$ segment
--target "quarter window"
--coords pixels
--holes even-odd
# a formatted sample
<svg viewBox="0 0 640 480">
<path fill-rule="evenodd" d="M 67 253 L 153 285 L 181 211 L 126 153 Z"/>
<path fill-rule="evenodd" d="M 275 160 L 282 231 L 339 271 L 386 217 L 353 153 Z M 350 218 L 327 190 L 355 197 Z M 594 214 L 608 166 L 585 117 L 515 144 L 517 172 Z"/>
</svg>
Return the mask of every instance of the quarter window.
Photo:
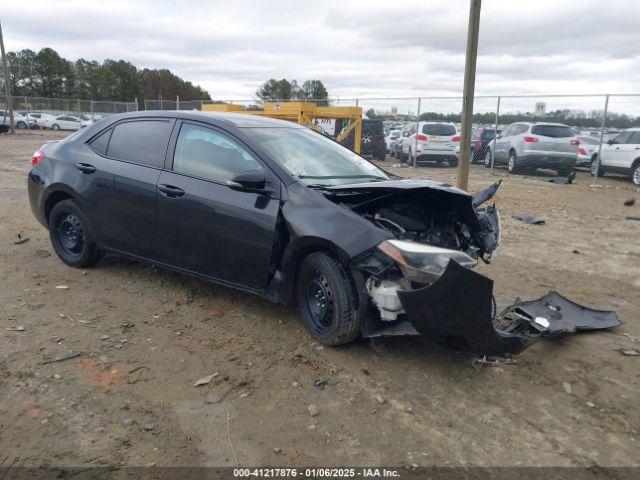
<svg viewBox="0 0 640 480">
<path fill-rule="evenodd" d="M 237 173 L 258 170 L 263 168 L 246 149 L 230 138 L 214 130 L 196 125 L 184 123 L 181 128 L 176 144 L 173 165 L 173 171 L 215 181 L 225 182 L 231 179 L 233 175 Z"/>
<path fill-rule="evenodd" d="M 163 169 L 167 145 L 171 130 L 171 123 L 167 120 L 141 120 L 120 123 L 114 127 L 108 146 L 107 155 L 113 158 Z"/>
<path fill-rule="evenodd" d="M 110 137 L 111 137 L 112 129 L 108 129 L 108 130 L 104 132 L 97 137 L 92 140 L 89 144 L 93 150 L 102 155 L 106 155 Z"/>
</svg>

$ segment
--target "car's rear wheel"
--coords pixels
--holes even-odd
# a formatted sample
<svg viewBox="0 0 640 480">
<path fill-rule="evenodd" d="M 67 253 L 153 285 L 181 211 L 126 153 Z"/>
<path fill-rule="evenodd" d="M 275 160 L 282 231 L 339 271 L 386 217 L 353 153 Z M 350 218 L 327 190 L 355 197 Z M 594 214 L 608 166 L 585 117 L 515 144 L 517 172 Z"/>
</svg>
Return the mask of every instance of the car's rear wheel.
<svg viewBox="0 0 640 480">
<path fill-rule="evenodd" d="M 87 220 L 74 200 L 64 200 L 54 206 L 49 217 L 49 227 L 50 239 L 55 252 L 64 262 L 71 266 L 81 268 L 93 265 L 99 259 L 99 252 Z"/>
<path fill-rule="evenodd" d="M 449 163 L 451 167 L 457 167 L 459 162 L 458 158 L 449 160 Z"/>
<path fill-rule="evenodd" d="M 485 154 L 483 162 L 485 167 L 488 168 L 492 167 L 491 166 L 491 150 L 488 150 Z"/>
<path fill-rule="evenodd" d="M 509 152 L 508 167 L 508 172 L 511 173 L 516 173 L 519 169 L 518 161 L 516 152 L 513 150 Z"/>
<path fill-rule="evenodd" d="M 26 123 L 22 121 L 18 121 L 15 126 L 16 126 L 17 129 L 25 129 L 27 128 L 27 124 Z"/>
<path fill-rule="evenodd" d="M 349 274 L 338 260 L 324 252 L 313 252 L 305 258 L 299 270 L 297 286 L 297 297 L 302 316 L 303 323 L 315 339 L 325 345 L 337 345 L 350 342 L 359 335 L 362 318 L 358 310 L 358 298 L 354 283 Z"/>
<path fill-rule="evenodd" d="M 598 161 L 597 154 L 592 157 L 590 167 L 590 171 L 591 175 L 598 176 L 598 177 L 603 176 L 604 173 L 602 167 L 598 165 Z"/>
</svg>

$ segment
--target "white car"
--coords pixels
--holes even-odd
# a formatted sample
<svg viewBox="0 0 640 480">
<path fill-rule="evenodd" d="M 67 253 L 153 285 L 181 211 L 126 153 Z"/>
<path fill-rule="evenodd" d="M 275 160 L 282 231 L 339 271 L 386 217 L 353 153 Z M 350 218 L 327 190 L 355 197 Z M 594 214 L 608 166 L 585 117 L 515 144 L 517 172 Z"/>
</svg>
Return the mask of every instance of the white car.
<svg viewBox="0 0 640 480">
<path fill-rule="evenodd" d="M 101 119 L 102 119 L 102 116 L 100 115 L 95 114 L 91 115 L 86 115 L 84 114 L 80 116 L 81 124 L 81 128 L 84 128 L 88 126 L 92 125 Z"/>
<path fill-rule="evenodd" d="M 27 117 L 35 121 L 36 126 L 46 127 L 47 121 L 51 121 L 55 120 L 56 116 L 48 113 L 40 112 L 31 112 L 27 114 Z"/>
<path fill-rule="evenodd" d="M 47 128 L 54 130 L 79 130 L 81 127 L 81 122 L 80 118 L 70 115 L 61 115 L 51 120 L 47 120 L 44 125 Z"/>
<path fill-rule="evenodd" d="M 393 129 L 395 130 L 390 130 L 386 136 L 385 137 L 386 149 L 387 153 L 391 153 L 391 147 L 392 143 L 400 138 L 401 134 L 401 130 L 397 129 Z"/>
<path fill-rule="evenodd" d="M 589 135 L 580 135 L 576 137 L 580 142 L 576 164 L 576 166 L 590 167 L 592 162 L 596 160 L 599 146 L 600 143 L 599 138 Z"/>
<path fill-rule="evenodd" d="M 600 162 L 596 161 L 592 162 L 591 173 L 595 175 L 597 167 L 599 167 L 598 175 L 603 175 L 607 172 L 629 174 L 634 185 L 640 186 L 640 128 L 632 128 L 624 131 L 606 143 L 602 145 Z"/>
<path fill-rule="evenodd" d="M 434 161 L 438 163 L 446 161 L 452 166 L 457 166 L 458 162 L 458 155 L 460 140 L 460 136 L 454 123 L 442 122 L 420 122 L 418 128 L 418 132 L 404 138 L 402 144 L 402 156 L 408 159 L 411 164 L 415 158 L 417 162 L 426 161 Z"/>
<path fill-rule="evenodd" d="M 22 129 L 33 128 L 36 126 L 35 121 L 24 116 L 18 112 L 14 111 L 14 125 L 16 129 Z M 10 118 L 8 110 L 0 111 L 0 124 L 5 125 L 10 125 Z"/>
</svg>

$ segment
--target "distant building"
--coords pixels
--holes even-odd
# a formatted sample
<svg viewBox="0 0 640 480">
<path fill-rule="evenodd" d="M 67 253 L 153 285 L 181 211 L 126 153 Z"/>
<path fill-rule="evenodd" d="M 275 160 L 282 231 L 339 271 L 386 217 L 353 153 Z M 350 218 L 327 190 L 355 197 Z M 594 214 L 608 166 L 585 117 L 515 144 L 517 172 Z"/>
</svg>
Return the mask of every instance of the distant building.
<svg viewBox="0 0 640 480">
<path fill-rule="evenodd" d="M 393 116 L 397 116 L 398 114 L 398 107 L 395 106 L 391 108 L 391 113 Z"/>
<path fill-rule="evenodd" d="M 535 105 L 535 116 L 544 116 L 546 112 L 546 103 L 544 102 L 537 102 Z"/>
</svg>

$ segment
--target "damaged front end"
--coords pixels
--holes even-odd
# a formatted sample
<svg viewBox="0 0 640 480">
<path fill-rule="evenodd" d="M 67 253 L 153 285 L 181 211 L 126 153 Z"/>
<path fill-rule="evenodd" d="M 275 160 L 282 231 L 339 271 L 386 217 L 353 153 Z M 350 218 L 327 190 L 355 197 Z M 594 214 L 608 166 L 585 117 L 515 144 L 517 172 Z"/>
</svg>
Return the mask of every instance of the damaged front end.
<svg viewBox="0 0 640 480">
<path fill-rule="evenodd" d="M 494 205 L 482 207 L 497 191 L 499 182 L 472 197 L 454 187 L 431 183 L 404 189 L 402 185 L 384 189 L 369 185 L 361 188 L 347 187 L 336 188 L 325 194 L 328 198 L 367 219 L 392 237 L 354 259 L 353 268 L 363 273 L 367 292 L 375 309 L 363 325 L 363 335 L 369 337 L 385 335 L 424 334 L 457 349 L 486 355 L 517 354 L 540 338 L 583 330 L 615 327 L 621 323 L 615 313 L 592 310 L 578 305 L 554 292 L 532 302 L 517 302 L 497 315 L 493 291 L 493 281 L 473 271 L 478 261 L 491 262 L 500 243 L 500 217 Z"/>
</svg>

